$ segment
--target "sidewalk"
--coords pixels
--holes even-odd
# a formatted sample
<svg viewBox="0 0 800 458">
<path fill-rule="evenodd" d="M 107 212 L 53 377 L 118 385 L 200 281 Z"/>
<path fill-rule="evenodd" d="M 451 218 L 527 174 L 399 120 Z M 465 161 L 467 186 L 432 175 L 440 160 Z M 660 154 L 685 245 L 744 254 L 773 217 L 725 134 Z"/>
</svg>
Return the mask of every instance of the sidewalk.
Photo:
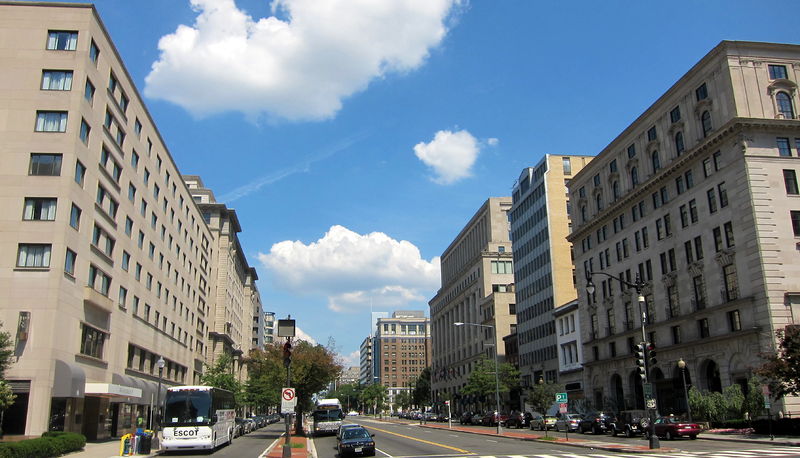
<svg viewBox="0 0 800 458">
<path fill-rule="evenodd" d="M 800 437 L 794 436 L 773 436 L 772 439 L 769 435 L 755 434 L 735 434 L 702 432 L 699 437 L 700 439 L 720 441 L 761 444 L 779 446 L 796 446 L 800 447 Z"/>
<path fill-rule="evenodd" d="M 120 457 L 120 442 L 119 438 L 104 441 L 90 442 L 85 443 L 84 451 L 74 452 L 63 456 L 78 458 L 105 458 Z M 141 458 L 150 457 L 154 457 L 158 455 L 158 451 L 154 449 L 150 455 L 132 455 Z"/>
</svg>

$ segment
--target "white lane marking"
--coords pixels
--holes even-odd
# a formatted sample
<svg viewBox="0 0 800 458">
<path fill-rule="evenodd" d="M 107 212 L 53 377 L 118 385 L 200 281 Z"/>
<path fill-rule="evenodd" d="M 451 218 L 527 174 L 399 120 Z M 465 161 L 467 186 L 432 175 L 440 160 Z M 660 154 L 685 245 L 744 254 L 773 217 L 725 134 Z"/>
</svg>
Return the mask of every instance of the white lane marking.
<svg viewBox="0 0 800 458">
<path fill-rule="evenodd" d="M 460 437 L 459 435 L 453 434 L 449 434 L 449 436 L 454 437 Z"/>
<path fill-rule="evenodd" d="M 377 448 L 375 450 L 379 452 L 388 457 L 392 457 L 393 456 L 385 452 L 384 451 Z"/>
<path fill-rule="evenodd" d="M 277 437 L 273 443 L 268 446 L 259 456 L 259 458 L 263 458 L 267 456 L 268 451 L 272 449 L 276 444 L 282 438 L 285 433 L 281 434 L 278 438 Z"/>
<path fill-rule="evenodd" d="M 497 440 L 487 439 L 486 440 L 486 441 L 491 442 L 497 443 L 498 442 Z"/>
</svg>

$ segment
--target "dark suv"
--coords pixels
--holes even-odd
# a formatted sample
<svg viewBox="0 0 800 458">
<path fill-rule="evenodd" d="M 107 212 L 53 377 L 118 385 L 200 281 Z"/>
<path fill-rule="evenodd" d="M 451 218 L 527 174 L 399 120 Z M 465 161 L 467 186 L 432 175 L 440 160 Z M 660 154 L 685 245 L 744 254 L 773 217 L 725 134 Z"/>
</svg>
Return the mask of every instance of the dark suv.
<svg viewBox="0 0 800 458">
<path fill-rule="evenodd" d="M 588 431 L 590 431 L 594 434 L 602 434 L 612 429 L 610 427 L 614 420 L 613 414 L 605 412 L 597 412 L 585 416 L 580 422 L 578 426 L 578 432 L 584 434 Z"/>
<path fill-rule="evenodd" d="M 619 434 L 623 434 L 627 437 L 633 437 L 643 434 L 645 429 L 650 425 L 650 422 L 646 410 L 629 410 L 627 411 L 621 411 L 610 425 L 610 428 L 613 436 L 617 436 Z"/>
</svg>

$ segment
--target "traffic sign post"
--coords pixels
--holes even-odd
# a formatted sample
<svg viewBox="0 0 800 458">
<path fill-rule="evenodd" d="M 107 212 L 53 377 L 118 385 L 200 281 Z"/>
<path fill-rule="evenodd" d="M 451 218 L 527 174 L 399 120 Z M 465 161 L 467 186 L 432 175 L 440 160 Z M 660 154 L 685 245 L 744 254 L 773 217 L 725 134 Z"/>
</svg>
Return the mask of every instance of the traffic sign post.
<svg viewBox="0 0 800 458">
<path fill-rule="evenodd" d="M 288 414 L 293 413 L 297 403 L 295 388 L 283 388 L 281 392 L 281 414 Z"/>
<path fill-rule="evenodd" d="M 563 392 L 564 393 L 555 393 L 555 402 L 559 404 L 559 413 L 566 414 L 568 409 L 568 397 L 567 393 Z M 565 423 L 566 427 L 565 428 L 565 440 L 569 441 L 568 440 L 569 422 L 566 416 L 564 417 L 567 421 Z"/>
</svg>

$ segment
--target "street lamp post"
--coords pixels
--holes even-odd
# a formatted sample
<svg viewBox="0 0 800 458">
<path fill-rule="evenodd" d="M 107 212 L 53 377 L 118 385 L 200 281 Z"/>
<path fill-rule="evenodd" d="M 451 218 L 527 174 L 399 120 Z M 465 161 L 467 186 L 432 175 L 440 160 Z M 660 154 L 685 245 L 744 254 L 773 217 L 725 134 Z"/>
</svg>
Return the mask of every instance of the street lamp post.
<svg viewBox="0 0 800 458">
<path fill-rule="evenodd" d="M 687 406 L 688 421 L 692 423 L 692 419 L 691 408 L 689 402 L 688 387 L 687 385 L 685 372 L 686 370 L 686 362 L 681 358 L 677 364 L 681 372 L 684 390 L 685 398 Z"/>
<path fill-rule="evenodd" d="M 494 350 L 495 376 L 495 399 L 496 403 L 497 425 L 497 434 L 502 434 L 502 428 L 500 420 L 500 411 L 499 388 L 499 375 L 498 354 L 497 356 L 498 351 L 496 341 L 496 331 L 495 326 L 479 324 L 475 323 L 455 322 L 454 326 L 462 326 L 467 325 L 488 328 L 492 329 L 492 333 L 495 338 Z"/>
<path fill-rule="evenodd" d="M 158 442 L 158 432 L 160 428 L 161 414 L 161 403 L 160 398 L 162 381 L 163 371 L 166 363 L 162 356 L 160 356 L 156 364 L 158 368 L 158 385 L 156 401 L 156 419 L 154 433 L 154 441 L 156 441 L 156 445 L 160 445 Z"/>
<path fill-rule="evenodd" d="M 592 275 L 604 275 L 619 282 L 620 284 L 630 288 L 634 288 L 637 296 L 641 317 L 641 325 L 642 338 L 641 347 L 644 354 L 643 357 L 644 371 L 642 375 L 643 381 L 643 387 L 650 387 L 653 403 L 657 406 L 657 398 L 656 391 L 650 386 L 649 381 L 650 364 L 648 362 L 648 347 L 646 330 L 647 316 L 647 309 L 642 291 L 644 284 L 637 273 L 634 284 L 623 279 L 604 272 L 595 272 L 588 270 L 585 273 L 587 282 L 586 287 L 586 291 L 590 296 L 594 293 L 596 288 L 591 279 Z M 652 429 L 649 435 L 649 449 L 655 449 L 660 448 L 660 443 L 658 438 L 655 433 L 655 427 L 654 408 L 648 408 Z M 646 395 L 646 390 L 643 389 Z"/>
</svg>

